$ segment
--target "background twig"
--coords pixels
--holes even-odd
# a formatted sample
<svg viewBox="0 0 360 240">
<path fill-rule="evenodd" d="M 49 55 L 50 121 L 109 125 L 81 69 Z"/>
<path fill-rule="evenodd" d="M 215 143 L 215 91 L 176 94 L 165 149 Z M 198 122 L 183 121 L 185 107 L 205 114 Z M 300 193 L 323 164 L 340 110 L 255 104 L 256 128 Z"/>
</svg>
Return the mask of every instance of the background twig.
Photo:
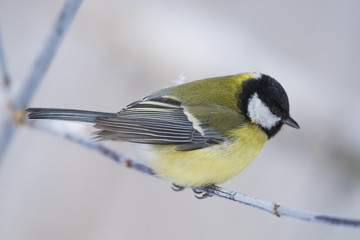
<svg viewBox="0 0 360 240">
<path fill-rule="evenodd" d="M 73 20 L 82 1 L 83 0 L 67 0 L 64 4 L 54 24 L 51 28 L 50 33 L 43 47 L 40 51 L 32 67 L 28 76 L 8 104 L 9 113 L 4 113 L 3 119 L 0 119 L 0 163 L 1 161 L 6 149 L 16 129 L 15 122 L 21 122 L 23 118 L 23 110 L 27 105 L 35 92 L 39 84 L 46 72 L 66 32 Z"/>
<path fill-rule="evenodd" d="M 4 48 L 2 40 L 1 29 L 0 30 L 0 68 L 2 72 L 2 79 L 5 90 L 9 88 L 11 83 L 10 78 L 9 72 L 7 66 L 5 54 Z"/>
<path fill-rule="evenodd" d="M 82 0 L 67 0 L 64 5 L 57 18 L 51 30 L 45 45 L 40 51 L 38 56 L 36 59 L 28 77 L 20 89 L 17 98 L 13 99 L 13 105 L 15 109 L 25 108 L 32 97 L 36 90 L 39 84 L 46 72 L 61 42 L 74 18 L 80 5 L 82 2 Z"/>
<path fill-rule="evenodd" d="M 227 199 L 236 202 L 247 205 L 266 211 L 279 217 L 281 216 L 285 216 L 307 221 L 342 226 L 360 228 L 360 219 L 352 219 L 316 213 L 283 206 L 277 203 L 267 201 L 233 191 L 217 186 L 211 186 L 207 187 L 200 187 L 196 189 L 205 193 Z M 127 167 L 155 177 L 152 169 L 142 162 L 118 152 L 110 147 L 87 137 L 83 137 L 65 130 L 59 130 L 59 128 L 53 127 L 55 123 L 36 120 L 29 121 L 29 119 L 26 124 L 49 133 L 59 136 L 84 146 L 101 154 L 119 163 L 123 164 Z"/>
</svg>

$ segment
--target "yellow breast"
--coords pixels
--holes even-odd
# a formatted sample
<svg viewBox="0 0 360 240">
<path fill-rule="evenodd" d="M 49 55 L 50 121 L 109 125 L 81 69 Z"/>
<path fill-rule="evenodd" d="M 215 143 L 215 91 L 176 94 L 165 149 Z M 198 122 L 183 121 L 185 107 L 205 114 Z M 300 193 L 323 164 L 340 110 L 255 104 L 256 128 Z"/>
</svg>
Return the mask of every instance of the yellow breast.
<svg viewBox="0 0 360 240">
<path fill-rule="evenodd" d="M 148 150 L 151 156 L 150 161 L 151 166 L 158 176 L 169 180 L 176 184 L 196 187 L 222 183 L 232 178 L 238 174 L 246 167 L 247 167 L 256 156 L 264 144 L 267 138 L 266 134 L 257 126 L 251 123 L 246 123 L 241 128 L 233 130 L 230 135 L 229 139 L 220 144 L 216 144 L 210 147 L 189 151 L 177 151 L 174 146 L 164 145 L 157 145 Z"/>
</svg>

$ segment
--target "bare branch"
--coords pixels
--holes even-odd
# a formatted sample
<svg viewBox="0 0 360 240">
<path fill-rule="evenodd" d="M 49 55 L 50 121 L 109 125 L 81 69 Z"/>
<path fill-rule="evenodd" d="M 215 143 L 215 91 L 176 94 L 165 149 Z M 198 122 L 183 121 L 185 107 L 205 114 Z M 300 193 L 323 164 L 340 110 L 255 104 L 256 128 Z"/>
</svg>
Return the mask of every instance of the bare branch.
<svg viewBox="0 0 360 240">
<path fill-rule="evenodd" d="M 134 159 L 107 146 L 98 141 L 97 141 L 86 136 L 81 136 L 80 134 L 76 134 L 73 130 L 70 131 L 63 127 L 64 126 L 62 122 L 58 128 L 56 121 L 29 120 L 25 120 L 25 124 L 35 128 L 46 132 L 66 139 L 76 143 L 84 146 L 105 156 L 106 157 L 111 159 L 118 163 L 123 164 L 127 167 L 131 168 L 149 175 L 155 175 L 152 169 L 142 162 Z"/>
<path fill-rule="evenodd" d="M 50 31 L 50 33 L 43 47 L 40 51 L 34 63 L 26 80 L 22 84 L 19 89 L 12 98 L 8 106 L 9 112 L 5 112 L 2 119 L 0 119 L 0 163 L 8 144 L 9 144 L 16 129 L 15 122 L 21 122 L 25 114 L 23 110 L 31 99 L 50 64 L 66 32 L 74 18 L 83 0 L 67 0 L 63 6 L 55 22 Z"/>
<path fill-rule="evenodd" d="M 285 216 L 307 221 L 342 226 L 360 228 L 360 219 L 351 219 L 310 212 L 286 207 L 276 203 L 267 201 L 233 191 L 217 186 L 211 186 L 207 187 L 200 187 L 196 189 L 201 191 L 210 195 L 216 196 L 247 205 L 266 211 L 279 217 L 281 216 Z M 123 164 L 127 167 L 152 176 L 156 176 L 151 168 L 145 164 L 121 153 L 99 142 L 97 142 L 87 137 L 83 137 L 68 131 L 61 130 L 57 127 L 54 127 L 54 123 L 49 121 L 43 121 L 33 120 L 31 121 L 26 121 L 26 124 L 50 133 L 67 139 L 91 149 L 117 162 Z"/>
<path fill-rule="evenodd" d="M 7 89 L 9 88 L 11 83 L 10 78 L 10 77 L 6 62 L 5 54 L 2 41 L 1 28 L 0 30 L 0 66 L 2 73 L 3 84 L 5 89 Z"/>
<path fill-rule="evenodd" d="M 82 1 L 83 0 L 67 0 L 64 5 L 51 29 L 49 36 L 34 63 L 30 73 L 28 77 L 24 83 L 21 87 L 17 96 L 13 101 L 13 105 L 15 109 L 18 109 L 26 107 L 36 90 L 47 70 L 65 34 L 73 20 Z"/>
<path fill-rule="evenodd" d="M 314 222 L 352 227 L 360 228 L 360 219 L 351 219 L 311 212 L 301 210 L 293 208 L 286 207 L 276 203 L 267 201 L 243 194 L 229 190 L 216 186 L 212 186 L 208 187 L 204 187 L 198 188 L 201 190 L 209 194 L 214 195 L 230 200 L 257 208 L 266 211 L 275 215 L 279 217 L 281 216 L 285 216 L 312 222 Z"/>
</svg>

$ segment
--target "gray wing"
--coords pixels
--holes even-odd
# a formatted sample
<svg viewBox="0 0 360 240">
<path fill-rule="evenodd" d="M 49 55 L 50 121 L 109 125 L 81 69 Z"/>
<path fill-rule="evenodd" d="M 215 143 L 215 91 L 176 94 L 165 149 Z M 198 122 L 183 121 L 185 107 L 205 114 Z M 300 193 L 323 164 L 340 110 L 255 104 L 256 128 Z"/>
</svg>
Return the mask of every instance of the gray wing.
<svg viewBox="0 0 360 240">
<path fill-rule="evenodd" d="M 201 148 L 224 141 L 224 136 L 216 132 L 209 130 L 199 130 L 195 129 L 193 124 L 184 113 L 184 109 L 179 102 L 173 99 L 164 97 L 148 98 L 132 103 L 119 112 L 116 117 L 100 117 L 95 120 L 95 127 L 101 130 L 96 133 L 100 139 L 120 140 L 138 143 L 151 144 L 168 144 L 177 145 L 177 150 L 192 150 Z"/>
</svg>

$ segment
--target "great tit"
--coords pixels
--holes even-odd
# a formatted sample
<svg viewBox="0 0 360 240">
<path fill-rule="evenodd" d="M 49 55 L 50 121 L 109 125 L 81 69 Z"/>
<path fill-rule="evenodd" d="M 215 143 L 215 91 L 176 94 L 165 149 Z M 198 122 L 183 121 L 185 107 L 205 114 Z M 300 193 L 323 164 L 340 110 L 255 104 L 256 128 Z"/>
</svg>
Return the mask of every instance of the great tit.
<svg viewBox="0 0 360 240">
<path fill-rule="evenodd" d="M 157 175 L 171 181 L 178 186 L 197 187 L 222 183 L 234 177 L 247 167 L 256 156 L 266 141 L 276 135 L 284 124 L 298 129 L 299 125 L 290 117 L 288 97 L 283 87 L 273 78 L 265 74 L 253 73 L 242 73 L 240 74 L 204 79 L 166 88 L 156 92 L 138 101 L 132 103 L 116 113 L 109 113 L 79 110 L 44 108 L 27 108 L 29 119 L 51 119 L 75 121 L 93 123 L 95 128 L 100 129 L 96 134 L 98 139 L 105 140 L 127 141 L 143 145 L 143 150 L 146 154 L 150 165 Z"/>
</svg>

